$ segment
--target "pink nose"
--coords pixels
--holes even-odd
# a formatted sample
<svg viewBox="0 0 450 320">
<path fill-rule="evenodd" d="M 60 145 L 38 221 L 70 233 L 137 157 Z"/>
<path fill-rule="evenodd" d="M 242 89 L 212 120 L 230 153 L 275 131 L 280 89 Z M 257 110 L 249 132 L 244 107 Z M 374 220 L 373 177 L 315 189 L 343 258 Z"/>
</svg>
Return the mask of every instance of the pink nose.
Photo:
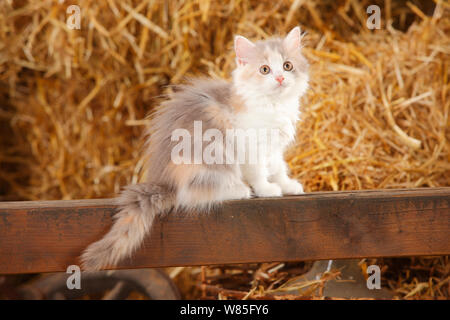
<svg viewBox="0 0 450 320">
<path fill-rule="evenodd" d="M 279 81 L 280 86 L 284 80 L 284 77 L 282 76 L 276 76 L 275 79 L 278 83 Z"/>
</svg>

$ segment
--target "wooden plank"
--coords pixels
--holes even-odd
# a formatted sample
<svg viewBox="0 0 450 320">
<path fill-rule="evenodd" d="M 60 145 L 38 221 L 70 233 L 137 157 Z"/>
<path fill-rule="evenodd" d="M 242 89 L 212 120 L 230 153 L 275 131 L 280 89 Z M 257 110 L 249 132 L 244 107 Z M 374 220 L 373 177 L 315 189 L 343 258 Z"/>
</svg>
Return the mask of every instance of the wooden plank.
<svg viewBox="0 0 450 320">
<path fill-rule="evenodd" d="M 399 256 L 440 255 L 450 254 L 450 188 L 425 188 L 427 189 L 354 191 L 348 192 L 321 192 L 292 197 L 257 199 L 230 201 L 207 214 L 193 215 L 173 214 L 157 219 L 151 236 L 147 238 L 143 248 L 118 268 L 155 267 L 281 261 L 288 261 Z M 96 200 L 9 202 L 0 203 L 0 274 L 63 271 L 70 265 L 79 263 L 78 256 L 87 245 L 101 238 L 110 228 L 115 207 L 110 199 Z"/>
</svg>

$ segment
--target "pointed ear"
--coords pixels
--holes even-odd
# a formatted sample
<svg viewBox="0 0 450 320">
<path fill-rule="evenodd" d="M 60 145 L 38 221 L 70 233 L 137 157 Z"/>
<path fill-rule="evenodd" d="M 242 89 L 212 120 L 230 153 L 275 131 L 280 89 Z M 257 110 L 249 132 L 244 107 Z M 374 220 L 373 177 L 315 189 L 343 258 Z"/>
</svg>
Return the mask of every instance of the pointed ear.
<svg viewBox="0 0 450 320">
<path fill-rule="evenodd" d="M 237 63 L 240 65 L 244 65 L 248 63 L 250 58 L 252 55 L 255 48 L 255 46 L 251 41 L 246 38 L 242 36 L 237 35 L 235 38 L 234 43 L 234 48 L 235 50 Z"/>
<path fill-rule="evenodd" d="M 299 51 L 301 48 L 301 37 L 302 39 L 300 27 L 297 26 L 292 29 L 288 34 L 283 41 L 285 48 L 289 51 Z"/>
</svg>

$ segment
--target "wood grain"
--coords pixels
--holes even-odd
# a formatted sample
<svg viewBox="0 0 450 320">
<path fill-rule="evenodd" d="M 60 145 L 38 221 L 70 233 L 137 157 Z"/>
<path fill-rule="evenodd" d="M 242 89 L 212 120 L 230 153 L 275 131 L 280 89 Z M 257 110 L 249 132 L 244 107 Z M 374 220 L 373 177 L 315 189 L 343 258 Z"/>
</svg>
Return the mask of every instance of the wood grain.
<svg viewBox="0 0 450 320">
<path fill-rule="evenodd" d="M 377 190 L 342 192 L 321 192 L 292 197 L 274 198 L 262 198 L 227 202 L 208 213 L 191 214 L 175 213 L 157 219 L 152 232 L 141 249 L 129 260 L 118 267 L 123 268 L 183 266 L 278 261 L 289 261 L 400 256 L 439 255 L 450 254 L 450 188 L 424 188 L 426 189 Z M 79 264 L 78 256 L 87 245 L 101 238 L 111 226 L 115 207 L 110 199 L 95 200 L 8 202 L 0 202 L 0 274 L 65 271 L 68 265 Z"/>
</svg>

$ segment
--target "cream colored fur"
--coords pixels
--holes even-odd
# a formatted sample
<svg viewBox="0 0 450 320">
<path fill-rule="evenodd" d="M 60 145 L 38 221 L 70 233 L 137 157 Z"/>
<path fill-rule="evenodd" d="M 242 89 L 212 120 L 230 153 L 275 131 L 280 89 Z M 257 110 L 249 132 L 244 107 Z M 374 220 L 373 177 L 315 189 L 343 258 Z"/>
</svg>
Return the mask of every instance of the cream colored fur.
<svg viewBox="0 0 450 320">
<path fill-rule="evenodd" d="M 303 194 L 302 184 L 288 177 L 288 169 L 283 157 L 286 147 L 295 140 L 296 126 L 300 116 L 299 101 L 308 88 L 308 63 L 301 53 L 301 33 L 297 26 L 283 39 L 277 38 L 254 43 L 238 35 L 235 40 L 235 47 L 237 67 L 233 72 L 232 84 L 221 80 L 203 79 L 193 80 L 190 84 L 178 86 L 154 115 L 149 129 L 146 147 L 148 174 L 146 183 L 128 186 L 118 198 L 119 209 L 112 228 L 103 238 L 89 246 L 81 256 L 83 270 L 97 270 L 114 266 L 134 252 L 141 244 L 144 238 L 150 231 L 155 217 L 173 209 L 199 212 L 207 212 L 210 207 L 231 199 L 247 199 L 252 195 L 260 197 L 275 197 L 284 194 Z M 277 144 L 268 146 L 266 141 L 258 141 L 256 145 L 266 151 L 257 163 L 246 162 L 226 164 L 186 163 L 175 164 L 170 155 L 177 142 L 172 140 L 172 132 L 181 128 L 194 134 L 194 121 L 201 121 L 204 130 L 215 129 L 224 134 L 228 129 L 259 129 L 276 130 L 280 137 Z M 263 65 L 270 66 L 270 72 L 264 75 L 260 70 Z M 283 65 L 288 60 L 293 66 L 292 70 L 286 70 Z M 220 146 L 220 150 L 225 150 L 225 146 Z M 245 148 L 251 147 L 246 143 Z"/>
</svg>

